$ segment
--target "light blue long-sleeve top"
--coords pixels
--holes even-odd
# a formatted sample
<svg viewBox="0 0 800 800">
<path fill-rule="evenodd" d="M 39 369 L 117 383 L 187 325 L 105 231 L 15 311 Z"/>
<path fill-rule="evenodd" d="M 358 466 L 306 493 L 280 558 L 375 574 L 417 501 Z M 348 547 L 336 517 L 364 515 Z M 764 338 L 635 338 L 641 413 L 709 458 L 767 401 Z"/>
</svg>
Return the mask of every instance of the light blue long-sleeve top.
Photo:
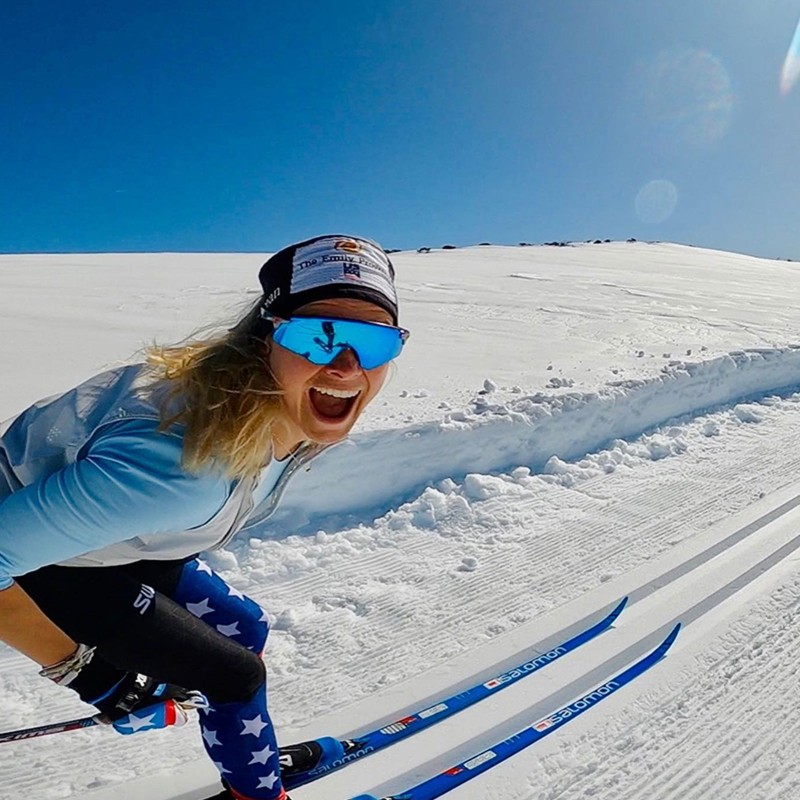
<svg viewBox="0 0 800 800">
<path fill-rule="evenodd" d="M 128 419 L 104 426 L 91 439 L 79 459 L 30 485 L 20 488 L 4 497 L 2 475 L 0 471 L 0 591 L 12 585 L 14 576 L 122 541 L 143 535 L 187 531 L 204 524 L 218 513 L 230 495 L 234 483 L 220 472 L 210 470 L 198 475 L 186 471 L 181 465 L 182 437 L 178 432 L 157 432 L 158 420 Z M 272 491 L 287 462 L 273 461 L 264 471 L 254 494 L 256 505 Z"/>
<path fill-rule="evenodd" d="M 0 590 L 11 584 L 11 577 L 142 534 L 186 530 L 203 523 L 219 510 L 230 492 L 230 483 L 212 472 L 201 476 L 188 475 L 180 466 L 182 439 L 177 435 L 156 433 L 158 422 L 151 420 L 120 421 L 102 429 L 90 444 L 84 457 L 35 483 L 12 493 L 0 503 Z"/>
<path fill-rule="evenodd" d="M 180 409 L 181 398 L 167 399 L 168 384 L 154 383 L 143 364 L 130 364 L 95 375 L 66 392 L 40 400 L 0 427 L 0 590 L 10 587 L 13 578 L 48 564 L 101 567 L 129 563 L 140 559 L 161 560 L 175 559 L 222 546 L 244 526 L 265 518 L 274 508 L 285 478 L 322 449 L 315 446 L 299 448 L 290 459 L 270 462 L 256 478 L 231 479 L 214 465 L 195 475 L 182 466 L 183 430 L 178 424 L 165 431 L 159 430 L 163 402 L 168 400 L 170 413 Z"/>
</svg>

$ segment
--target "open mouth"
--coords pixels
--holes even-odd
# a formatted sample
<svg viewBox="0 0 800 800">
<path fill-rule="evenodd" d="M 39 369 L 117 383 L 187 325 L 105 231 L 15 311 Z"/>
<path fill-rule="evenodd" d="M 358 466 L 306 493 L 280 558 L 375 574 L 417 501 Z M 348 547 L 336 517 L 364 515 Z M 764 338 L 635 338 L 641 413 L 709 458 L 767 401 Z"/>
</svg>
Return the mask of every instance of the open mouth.
<svg viewBox="0 0 800 800">
<path fill-rule="evenodd" d="M 360 390 L 338 390 L 313 386 L 309 391 L 310 402 L 313 409 L 320 418 L 331 421 L 342 421 L 348 416 L 360 394 Z"/>
</svg>

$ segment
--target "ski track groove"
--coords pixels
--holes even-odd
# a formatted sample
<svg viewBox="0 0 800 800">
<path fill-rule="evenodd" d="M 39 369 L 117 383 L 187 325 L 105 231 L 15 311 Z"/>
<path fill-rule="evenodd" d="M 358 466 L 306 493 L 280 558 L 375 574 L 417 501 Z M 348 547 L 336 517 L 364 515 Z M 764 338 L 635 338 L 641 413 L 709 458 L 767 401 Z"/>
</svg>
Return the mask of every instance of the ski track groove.
<svg viewBox="0 0 800 800">
<path fill-rule="evenodd" d="M 407 637 L 398 637 L 378 648 L 373 649 L 370 654 L 372 660 L 379 664 L 386 670 L 391 670 L 392 665 L 388 655 L 399 650 L 409 641 L 419 639 L 419 631 L 418 624 L 415 618 L 409 616 L 409 621 L 399 626 L 399 631 L 410 631 Z M 521 598 L 510 607 L 507 601 L 504 607 L 504 616 L 513 616 L 517 613 L 523 614 L 530 609 L 529 601 L 525 598 Z M 489 598 L 478 606 L 474 602 L 470 610 L 470 617 L 479 612 L 491 612 L 497 605 L 496 600 Z M 448 625 L 464 617 L 462 611 L 437 620 L 437 624 Z M 344 673 L 356 678 L 364 674 L 358 670 L 352 671 L 348 670 Z M 341 672 L 330 682 L 333 684 L 341 680 L 343 676 Z M 325 687 L 325 691 L 320 689 L 319 696 L 324 697 L 329 687 Z M 465 601 L 472 592 L 465 591 L 462 596 Z M 398 625 L 396 619 L 394 624 Z"/>
<path fill-rule="evenodd" d="M 741 675 L 744 686 L 738 693 L 731 691 L 731 681 L 715 681 L 713 673 L 727 665 L 756 661 L 763 649 L 758 633 L 744 633 L 738 649 L 703 666 L 700 680 L 682 681 L 678 687 L 660 696 L 657 708 L 653 711 L 639 710 L 640 721 L 609 736 L 598 730 L 585 737 L 599 742 L 597 749 L 619 748 L 620 740 L 646 742 L 648 729 L 670 730 L 654 744 L 669 751 L 669 759 L 651 749 L 634 747 L 627 761 L 603 758 L 602 752 L 593 754 L 603 766 L 571 783 L 564 792 L 548 793 L 550 800 L 606 795 L 611 783 L 615 800 L 639 800 L 644 796 L 657 800 L 708 798 L 710 790 L 725 791 L 725 797 L 771 800 L 793 800 L 796 794 L 759 794 L 759 765 L 764 763 L 763 757 L 777 752 L 780 744 L 800 737 L 787 735 L 787 728 L 771 725 L 761 710 L 764 704 L 760 675 L 777 662 L 782 669 L 777 672 L 769 671 L 770 676 L 796 675 L 800 646 L 791 627 L 786 626 L 768 643 L 774 652 L 766 661 L 735 668 L 735 674 Z M 742 700 L 726 710 L 726 729 L 742 741 L 736 752 L 747 754 L 732 764 L 729 756 L 730 738 L 726 736 L 714 753 L 708 754 L 708 731 L 702 727 L 694 728 L 686 721 L 693 719 L 692 711 L 712 708 L 724 703 L 730 693 Z M 778 678 L 766 692 L 767 698 L 780 700 L 783 681 Z M 622 775 L 637 777 L 623 789 L 619 785 Z M 794 719 L 789 730 L 796 731 L 800 726 L 800 719 Z M 753 736 L 745 740 L 745 731 L 753 731 Z M 768 770 L 773 779 L 775 771 L 771 765 Z M 768 636 L 767 626 L 761 629 Z M 704 753 L 700 762 L 697 753 Z M 675 772 L 675 764 L 682 766 Z"/>
<path fill-rule="evenodd" d="M 800 649 L 800 645 L 790 639 L 791 648 L 777 647 L 770 641 L 770 654 L 764 659 L 764 645 L 759 635 L 751 635 L 744 644 L 743 653 L 739 658 L 752 662 L 750 669 L 740 668 L 734 658 L 722 659 L 704 670 L 704 676 L 725 660 L 734 662 L 735 668 L 725 682 L 710 682 L 710 690 L 698 692 L 696 684 L 687 690 L 685 685 L 658 704 L 659 730 L 663 731 L 665 724 L 682 726 L 684 720 L 678 720 L 675 709 L 684 704 L 687 691 L 701 696 L 700 706 L 705 709 L 729 693 L 744 698 L 732 715 L 726 712 L 727 727 L 738 733 L 749 726 L 735 724 L 739 717 L 756 719 L 759 703 L 752 691 L 736 691 L 739 680 L 746 685 L 753 680 L 753 675 L 769 674 L 773 676 L 781 672 L 767 668 L 774 662 L 787 666 L 796 674 L 795 650 Z M 662 631 L 672 626 L 676 619 L 684 620 L 685 626 L 690 625 L 721 605 L 743 588 L 761 577 L 800 549 L 800 533 L 791 540 L 740 575 L 729 580 L 712 593 L 679 614 L 664 625 L 663 619 L 657 629 Z M 561 686 L 522 713 L 521 717 L 527 721 L 539 718 L 545 710 L 560 707 L 565 701 L 565 693 L 572 698 L 590 690 L 598 681 L 596 673 L 609 676 L 615 674 L 623 665 L 650 648 L 644 644 L 651 634 L 642 634 L 634 644 L 606 659 L 598 666 L 593 666 L 568 687 Z M 757 782 L 757 777 L 746 762 L 756 765 L 763 763 L 754 756 L 753 748 L 742 748 L 748 753 L 734 766 L 737 773 L 743 771 L 741 781 Z M 670 759 L 659 759 L 655 762 L 663 772 L 674 763 L 692 763 L 691 754 L 687 754 L 687 759 L 676 759 L 676 746 L 665 745 L 662 737 L 656 747 L 669 746 Z M 724 775 L 713 775 L 713 783 L 703 784 L 699 796 L 708 796 L 707 791 L 712 785 L 718 788 L 723 777 L 730 783 L 731 773 L 729 769 Z M 588 781 L 589 774 L 596 783 L 598 773 L 603 773 L 593 758 L 583 774 Z M 652 770 L 639 768 L 630 771 L 646 777 L 646 786 L 651 789 L 655 777 Z M 476 753 L 490 745 L 481 732 L 473 739 Z M 655 720 L 651 711 L 640 724 L 642 728 L 653 727 Z M 630 797 L 643 797 L 641 783 L 631 788 Z M 612 783 L 624 766 L 615 761 L 611 777 Z M 584 786 L 579 797 L 593 796 L 598 790 Z M 651 750 L 644 753 L 644 759 L 655 760 L 656 754 Z M 717 751 L 721 761 L 727 765 L 724 748 Z M 759 742 L 775 737 L 774 727 Z M 677 796 L 689 799 L 685 785 Z M 789 635 L 788 628 L 783 628 L 784 636 L 779 636 L 777 643 Z M 521 727 L 516 718 L 508 729 Z M 704 748 L 692 745 L 692 753 L 700 752 Z M 706 757 L 703 763 L 705 771 L 711 765 Z M 728 794 L 735 798 L 752 795 Z M 667 792 L 664 797 L 669 798 L 677 795 Z M 618 742 L 622 733 L 612 737 Z M 606 746 L 613 746 L 610 736 Z M 615 800 L 621 795 L 615 790 Z M 779 696 L 779 692 L 773 691 L 772 696 Z M 786 741 L 782 731 L 781 741 Z M 773 752 L 764 745 L 762 749 Z M 627 737 L 632 738 L 628 728 Z M 766 569 L 760 568 L 766 562 Z"/>
<path fill-rule="evenodd" d="M 664 552 L 669 545 L 664 543 L 683 525 L 696 533 L 726 515 L 732 503 L 753 497 L 753 489 L 749 477 L 742 480 L 733 488 L 723 480 L 730 474 L 726 466 L 718 466 L 702 476 L 705 489 L 713 479 L 719 491 L 704 494 L 700 503 L 687 507 L 685 501 L 688 493 L 681 476 L 668 482 L 666 489 L 653 492 L 646 486 L 641 487 L 642 507 L 651 509 L 647 517 L 652 518 L 656 509 L 658 521 L 649 526 L 631 526 L 628 511 L 620 503 L 637 506 L 637 495 L 616 498 L 602 509 L 605 535 L 590 521 L 579 519 L 563 527 L 555 537 L 518 541 L 510 560 L 522 566 L 503 576 L 506 590 L 516 589 L 516 596 L 507 596 L 503 603 L 503 618 L 518 623 L 557 605 L 564 592 L 563 576 L 566 566 L 573 575 L 592 576 L 609 559 L 616 559 L 630 569 Z M 436 641 L 440 629 L 449 630 L 466 616 L 474 620 L 495 620 L 497 616 L 497 573 L 509 559 L 509 551 L 504 550 L 482 557 L 486 567 L 468 581 L 454 584 L 449 593 L 450 604 L 456 611 L 436 619 L 427 636 L 420 636 L 419 606 L 404 607 L 403 619 L 398 618 L 398 610 L 390 598 L 374 601 L 370 616 L 377 626 L 393 631 L 391 640 L 372 648 L 363 660 L 327 679 L 317 680 L 311 696 L 320 700 L 334 696 L 333 687 L 345 677 L 356 683 L 363 678 L 365 662 L 378 667 L 380 671 L 392 673 L 405 647 L 424 643 L 425 652 L 432 656 L 443 651 Z M 776 467 L 774 447 L 763 442 L 760 455 L 750 454 L 747 473 L 754 471 L 777 489 L 800 470 L 800 457 Z M 405 558 L 412 552 L 430 555 L 441 549 L 442 541 L 439 536 L 402 547 Z M 355 579 L 364 578 L 365 562 L 360 559 L 346 570 L 336 570 L 338 584 L 348 573 Z M 536 572 L 553 576 L 536 583 L 534 597 L 530 591 L 527 564 L 537 564 Z M 630 534 L 620 538 L 610 547 L 597 547 L 617 530 L 627 530 Z M 441 574 L 421 579 L 417 589 L 441 580 Z M 641 547 L 641 554 L 635 559 L 619 557 L 636 546 Z M 586 557 L 570 561 L 568 554 L 588 550 Z M 787 441 L 785 452 L 799 452 L 800 448 Z M 592 497 L 585 507 L 596 510 L 598 500 Z M 518 504 L 523 508 L 541 502 L 537 499 Z M 297 586 L 284 586 L 289 598 Z M 456 635 L 462 649 L 467 645 Z"/>
</svg>

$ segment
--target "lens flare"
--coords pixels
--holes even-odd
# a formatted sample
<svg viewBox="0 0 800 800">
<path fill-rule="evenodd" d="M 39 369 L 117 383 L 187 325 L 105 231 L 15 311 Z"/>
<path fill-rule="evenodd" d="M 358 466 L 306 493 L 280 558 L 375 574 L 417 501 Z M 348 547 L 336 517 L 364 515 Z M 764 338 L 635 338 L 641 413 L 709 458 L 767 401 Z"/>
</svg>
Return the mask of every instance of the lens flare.
<svg viewBox="0 0 800 800">
<path fill-rule="evenodd" d="M 645 115 L 668 142 L 696 147 L 707 147 L 713 145 L 725 136 L 729 128 L 735 107 L 736 96 L 728 71 L 718 59 L 708 52 L 686 48 L 676 48 L 663 51 L 645 67 L 643 74 L 644 105 Z"/>
<path fill-rule="evenodd" d="M 678 202 L 678 190 L 672 182 L 662 179 L 651 181 L 642 187 L 638 193 L 634 205 L 637 216 L 645 223 L 654 224 L 664 222 L 673 214 Z"/>
<path fill-rule="evenodd" d="M 781 78 L 781 91 L 785 96 L 790 91 L 800 75 L 800 22 L 799 22 L 784 63 Z"/>
</svg>

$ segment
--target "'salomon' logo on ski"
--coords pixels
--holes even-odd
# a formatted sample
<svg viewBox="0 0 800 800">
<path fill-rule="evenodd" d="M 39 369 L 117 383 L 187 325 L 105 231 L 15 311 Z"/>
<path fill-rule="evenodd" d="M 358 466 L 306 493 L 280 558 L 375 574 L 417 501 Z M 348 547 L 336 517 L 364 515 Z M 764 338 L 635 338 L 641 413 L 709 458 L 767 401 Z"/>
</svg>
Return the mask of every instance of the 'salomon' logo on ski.
<svg viewBox="0 0 800 800">
<path fill-rule="evenodd" d="M 528 661 L 516 668 L 500 675 L 490 680 L 483 684 L 486 689 L 494 689 L 508 682 L 516 679 L 532 672 L 544 666 L 568 652 L 564 647 L 560 646 L 542 655 Z"/>
<path fill-rule="evenodd" d="M 560 709 L 550 716 L 537 722 L 532 726 L 534 730 L 541 732 L 568 720 L 575 715 L 590 707 L 601 700 L 609 694 L 620 688 L 620 684 L 613 680 L 604 685 L 571 704 Z"/>
</svg>

